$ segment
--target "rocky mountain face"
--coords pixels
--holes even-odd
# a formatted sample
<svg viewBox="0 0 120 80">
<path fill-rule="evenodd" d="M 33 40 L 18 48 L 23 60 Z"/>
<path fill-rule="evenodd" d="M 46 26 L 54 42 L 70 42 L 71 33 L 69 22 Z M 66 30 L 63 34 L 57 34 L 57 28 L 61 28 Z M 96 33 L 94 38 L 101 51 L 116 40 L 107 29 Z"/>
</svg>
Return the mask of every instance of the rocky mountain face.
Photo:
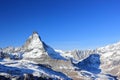
<svg viewBox="0 0 120 80">
<path fill-rule="evenodd" d="M 44 50 L 44 48 L 43 43 L 40 37 L 37 32 L 33 32 L 33 33 L 27 40 L 23 46 L 23 49 L 28 50 L 29 50 L 33 49 L 38 48 L 42 50 Z"/>
<path fill-rule="evenodd" d="M 78 60 L 77 61 L 79 60 L 80 62 L 77 63 L 77 67 L 78 65 L 82 68 L 85 69 L 85 70 L 90 72 L 92 65 L 92 63 L 95 62 L 93 66 L 99 67 L 96 69 L 93 68 L 92 72 L 93 71 L 100 71 L 99 75 L 102 75 L 102 77 L 104 73 L 104 77 L 99 79 L 108 80 L 119 80 L 120 78 L 120 42 L 113 44 L 105 46 L 105 47 L 98 48 L 94 50 L 84 50 L 86 51 L 79 50 L 71 51 L 72 54 L 74 59 Z M 94 58 L 89 59 L 90 56 L 94 54 L 98 55 L 100 56 L 96 58 L 98 59 Z M 109 75 L 112 77 L 114 77 L 114 79 L 109 78 L 111 77 L 108 78 L 108 74 Z M 88 63 L 91 64 L 91 65 L 88 65 Z M 99 62 L 99 66 L 97 65 Z M 86 70 L 86 68 L 88 69 L 90 70 Z M 84 66 L 85 65 L 87 66 Z M 88 67 L 90 68 L 87 68 Z M 97 70 L 98 69 L 100 70 Z"/>
<path fill-rule="evenodd" d="M 67 51 L 55 50 L 49 46 L 44 42 L 42 40 L 38 34 L 37 32 L 32 32 L 34 33 L 30 36 L 22 47 L 14 48 L 15 47 L 0 48 L 0 77 L 8 79 L 8 80 L 11 79 L 15 78 L 15 80 L 23 79 L 26 80 L 29 78 L 32 78 L 38 80 L 72 80 L 70 79 L 77 80 L 119 80 L 120 78 L 120 42 L 115 44 L 109 45 L 105 47 L 100 48 L 93 50 L 81 50 Z"/>
</svg>

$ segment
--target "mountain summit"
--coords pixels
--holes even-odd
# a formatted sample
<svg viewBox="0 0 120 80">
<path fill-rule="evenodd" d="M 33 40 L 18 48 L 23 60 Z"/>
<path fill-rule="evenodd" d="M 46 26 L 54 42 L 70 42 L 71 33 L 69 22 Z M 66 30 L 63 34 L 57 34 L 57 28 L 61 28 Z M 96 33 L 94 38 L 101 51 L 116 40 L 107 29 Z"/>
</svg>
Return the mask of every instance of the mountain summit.
<svg viewBox="0 0 120 80">
<path fill-rule="evenodd" d="M 24 53 L 23 56 L 23 58 L 39 58 L 43 56 L 43 55 L 47 55 L 43 42 L 40 37 L 38 33 L 37 32 L 33 32 L 31 36 L 29 36 L 29 37 L 26 41 L 22 48 Z"/>
<path fill-rule="evenodd" d="M 65 60 L 61 55 L 52 48 L 46 44 L 46 43 L 42 41 L 38 33 L 37 32 L 33 32 L 33 34 L 29 37 L 25 43 L 22 48 L 23 48 L 24 52 L 23 57 L 26 58 L 40 58 L 44 56 L 45 57 L 51 57 L 53 59 L 58 59 Z"/>
<path fill-rule="evenodd" d="M 43 45 L 42 41 L 40 37 L 37 32 L 33 32 L 33 33 L 27 40 L 23 47 L 25 50 L 35 49 L 36 48 L 43 49 L 44 48 Z"/>
</svg>

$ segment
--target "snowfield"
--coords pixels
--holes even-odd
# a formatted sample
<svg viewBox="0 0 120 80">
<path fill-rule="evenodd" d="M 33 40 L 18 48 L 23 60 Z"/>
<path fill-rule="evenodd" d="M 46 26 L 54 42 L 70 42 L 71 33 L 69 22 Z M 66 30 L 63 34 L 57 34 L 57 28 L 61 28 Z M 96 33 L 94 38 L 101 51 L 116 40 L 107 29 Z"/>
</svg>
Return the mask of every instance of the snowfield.
<svg viewBox="0 0 120 80">
<path fill-rule="evenodd" d="M 24 60 L 14 60 L 4 59 L 0 61 L 0 75 L 4 75 L 11 74 L 13 76 L 18 76 L 26 74 L 33 74 L 33 76 L 35 76 L 39 77 L 43 74 L 50 77 L 51 78 L 56 79 L 67 80 L 71 80 L 71 79 L 62 73 L 58 72 L 44 66 L 38 64 L 32 61 Z"/>
</svg>

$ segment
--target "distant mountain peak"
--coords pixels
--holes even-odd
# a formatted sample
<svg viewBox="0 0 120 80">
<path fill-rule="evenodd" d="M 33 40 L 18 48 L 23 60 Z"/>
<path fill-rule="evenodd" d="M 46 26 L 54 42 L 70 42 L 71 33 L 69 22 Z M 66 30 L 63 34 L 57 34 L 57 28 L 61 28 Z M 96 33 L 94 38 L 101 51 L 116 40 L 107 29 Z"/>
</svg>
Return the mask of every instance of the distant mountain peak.
<svg viewBox="0 0 120 80">
<path fill-rule="evenodd" d="M 38 33 L 37 32 L 33 32 L 31 36 L 29 36 L 29 37 L 23 46 L 24 49 L 29 49 L 27 50 L 31 49 L 40 48 L 41 49 L 42 48 L 43 49 L 44 48 L 43 45 L 42 41 Z"/>
<path fill-rule="evenodd" d="M 39 38 L 41 41 L 41 38 L 38 33 L 39 32 L 34 31 L 31 36 L 34 38 L 35 37 Z"/>
<path fill-rule="evenodd" d="M 34 31 L 33 34 L 38 34 L 38 32 L 36 31 Z"/>
</svg>

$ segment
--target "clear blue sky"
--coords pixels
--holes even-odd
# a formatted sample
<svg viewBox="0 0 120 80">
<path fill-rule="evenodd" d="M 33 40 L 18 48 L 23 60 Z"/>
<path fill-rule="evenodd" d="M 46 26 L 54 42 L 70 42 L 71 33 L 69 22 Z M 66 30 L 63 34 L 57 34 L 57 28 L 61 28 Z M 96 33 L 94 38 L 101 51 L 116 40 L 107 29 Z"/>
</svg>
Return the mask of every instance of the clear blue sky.
<svg viewBox="0 0 120 80">
<path fill-rule="evenodd" d="M 31 35 L 33 31 L 38 31 L 41 37 L 46 43 L 54 48 L 58 49 L 69 50 L 77 48 L 75 49 L 86 49 L 99 47 L 119 41 L 120 41 L 120 0 L 0 0 L 0 47 L 12 46 L 21 46 L 25 42 L 29 35 Z"/>
</svg>

